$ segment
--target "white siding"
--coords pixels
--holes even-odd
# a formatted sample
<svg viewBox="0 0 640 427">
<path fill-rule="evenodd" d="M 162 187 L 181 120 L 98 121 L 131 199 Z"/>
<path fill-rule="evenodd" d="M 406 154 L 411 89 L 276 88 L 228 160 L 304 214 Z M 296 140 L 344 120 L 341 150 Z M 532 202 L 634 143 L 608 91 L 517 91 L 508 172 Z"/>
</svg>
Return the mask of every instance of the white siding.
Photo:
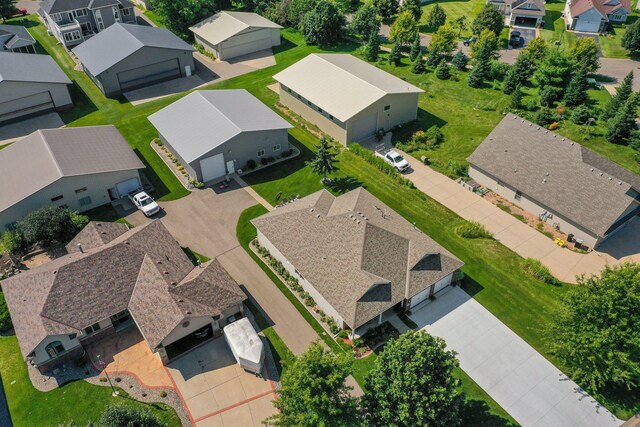
<svg viewBox="0 0 640 427">
<path fill-rule="evenodd" d="M 191 318 L 185 319 L 171 332 L 167 336 L 162 342 L 162 346 L 166 346 L 203 327 L 208 324 L 212 324 L 214 331 L 218 329 L 217 321 L 213 321 L 212 317 L 199 317 L 195 318 Z M 189 324 L 186 328 L 182 326 L 185 321 L 189 321 Z"/>
<path fill-rule="evenodd" d="M 39 365 L 51 359 L 51 358 L 45 349 L 47 345 L 55 341 L 60 341 L 64 348 L 66 352 L 76 347 L 81 346 L 77 338 L 70 339 L 68 335 L 51 335 L 53 336 L 48 336 L 36 347 L 34 352 L 35 356 L 34 361 L 36 365 Z"/>
</svg>

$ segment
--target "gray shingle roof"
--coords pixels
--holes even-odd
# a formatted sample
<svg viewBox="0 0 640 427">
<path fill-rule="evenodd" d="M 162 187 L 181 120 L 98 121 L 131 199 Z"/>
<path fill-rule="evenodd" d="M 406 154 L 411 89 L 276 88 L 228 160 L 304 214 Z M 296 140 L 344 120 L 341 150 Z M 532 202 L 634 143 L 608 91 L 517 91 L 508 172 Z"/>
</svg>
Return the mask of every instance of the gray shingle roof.
<svg viewBox="0 0 640 427">
<path fill-rule="evenodd" d="M 251 222 L 315 288 L 351 327 L 357 327 L 404 299 L 415 295 L 462 266 L 462 262 L 363 188 L 359 188 L 336 198 L 325 190 L 313 194 L 255 219 Z M 407 272 L 410 281 L 407 287 Z M 430 262 L 437 258 L 438 263 Z"/>
<path fill-rule="evenodd" d="M 2 90 L 1 82 L 6 81 L 29 82 L 67 84 L 73 84 L 70 80 L 53 59 L 47 55 L 32 54 L 9 52 L 3 52 L 0 62 L 0 90 Z"/>
<path fill-rule="evenodd" d="M 0 180 L 3 184 L 3 189 L 0 193 L 0 212 L 8 208 L 61 178 L 71 176 L 89 175 L 108 172 L 138 169 L 143 169 L 144 165 L 129 146 L 117 129 L 113 125 L 39 130 L 0 151 Z"/>
<path fill-rule="evenodd" d="M 575 142 L 557 135 L 512 114 L 508 114 L 489 135 L 468 159 L 469 163 L 514 188 L 571 221 L 601 237 L 634 201 L 628 192 L 640 191 L 640 177 Z"/>
<path fill-rule="evenodd" d="M 195 269 L 178 244 L 159 220 L 131 230 L 100 247 L 73 253 L 3 281 L 2 285 L 22 352 L 25 357 L 48 335 L 75 333 L 90 325 L 128 308 L 150 346 L 154 349 L 184 318 L 219 315 L 227 308 L 244 300 L 244 294 L 216 260 Z"/>
<path fill-rule="evenodd" d="M 10 49 L 27 46 L 35 44 L 35 39 L 33 38 L 25 27 L 17 25 L 0 25 L 0 36 L 4 36 L 11 35 L 11 37 L 5 42 L 4 47 L 6 49 Z M 1 48 L 0 52 L 2 52 Z"/>
<path fill-rule="evenodd" d="M 107 70 L 144 47 L 148 47 L 181 50 L 194 51 L 193 47 L 168 30 L 161 28 L 132 24 L 116 23 L 74 48 L 73 52 L 84 66 L 95 76 Z"/>
<path fill-rule="evenodd" d="M 187 163 L 196 159 L 241 133 L 266 130 L 286 129 L 293 128 L 290 124 L 246 90 L 209 90 L 195 91 L 148 117 L 149 120 L 166 139 L 172 147 Z"/>
<path fill-rule="evenodd" d="M 132 7 L 132 3 L 127 0 L 42 0 L 41 9 L 50 14 L 55 13 L 69 11 L 76 9 L 88 8 L 93 9 L 106 6 L 119 4 L 125 7 Z"/>
<path fill-rule="evenodd" d="M 127 232 L 129 228 L 126 224 L 114 222 L 106 222 L 90 221 L 66 246 L 67 252 L 70 253 L 80 252 L 79 243 L 84 251 L 97 248 L 105 244 L 110 242 L 116 238 Z"/>
</svg>

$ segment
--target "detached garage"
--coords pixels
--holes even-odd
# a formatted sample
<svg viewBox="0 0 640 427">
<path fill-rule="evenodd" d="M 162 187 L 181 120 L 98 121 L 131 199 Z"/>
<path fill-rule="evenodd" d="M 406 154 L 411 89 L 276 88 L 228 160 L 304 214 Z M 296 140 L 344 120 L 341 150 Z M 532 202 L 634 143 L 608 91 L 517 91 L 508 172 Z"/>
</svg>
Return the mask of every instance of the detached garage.
<svg viewBox="0 0 640 427">
<path fill-rule="evenodd" d="M 73 52 L 81 62 L 85 72 L 106 96 L 116 96 L 122 93 L 161 82 L 192 75 L 194 70 L 193 52 L 194 48 L 166 29 L 128 24 L 115 24 L 75 48 Z"/>
<path fill-rule="evenodd" d="M 190 28 L 194 35 L 196 42 L 204 46 L 206 50 L 216 55 L 218 59 L 225 60 L 267 49 L 280 45 L 280 32 L 281 26 L 255 13 L 223 11 L 201 22 Z"/>
<path fill-rule="evenodd" d="M 72 101 L 67 86 L 73 84 L 70 80 L 50 56 L 21 53 L 3 52 L 0 62 L 0 124 L 55 110 L 61 110 L 72 107 Z"/>
<path fill-rule="evenodd" d="M 195 91 L 152 115 L 148 119 L 159 132 L 159 137 L 178 159 L 185 168 L 191 177 L 203 182 L 218 180 L 239 170 L 247 170 L 247 162 L 260 163 L 263 159 L 284 157 L 290 151 L 288 139 L 288 129 L 292 127 L 289 123 L 245 90 L 210 90 L 208 91 Z"/>
</svg>

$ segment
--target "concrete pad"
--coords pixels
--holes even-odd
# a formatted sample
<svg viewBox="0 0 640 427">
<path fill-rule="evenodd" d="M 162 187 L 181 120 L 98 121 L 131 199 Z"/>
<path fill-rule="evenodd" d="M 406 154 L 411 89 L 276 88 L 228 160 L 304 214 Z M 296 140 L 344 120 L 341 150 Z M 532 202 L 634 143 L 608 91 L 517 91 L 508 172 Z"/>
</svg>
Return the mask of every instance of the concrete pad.
<svg viewBox="0 0 640 427">
<path fill-rule="evenodd" d="M 262 397 L 258 399 L 252 401 L 248 403 L 249 409 L 250 409 L 253 421 L 256 426 L 260 426 L 263 420 L 276 413 L 277 411 L 273 404 L 274 396 L 270 394 Z"/>
<path fill-rule="evenodd" d="M 254 375 L 241 375 L 240 378 L 240 383 L 244 391 L 247 396 L 254 396 L 271 391 L 271 385 L 268 380 L 258 376 Z"/>
<path fill-rule="evenodd" d="M 470 221 L 475 221 L 483 223 L 488 217 L 494 213 L 493 206 L 492 204 L 483 200 L 479 200 L 456 213 L 460 216 Z"/>
<path fill-rule="evenodd" d="M 457 213 L 469 207 L 474 205 L 479 202 L 479 201 L 475 195 L 463 189 L 462 191 L 455 193 L 450 199 L 446 199 L 447 207 Z"/>
<path fill-rule="evenodd" d="M 193 418 L 196 419 L 212 413 L 217 411 L 221 409 L 217 402 L 213 393 L 210 389 L 205 391 L 188 399 L 187 398 L 186 403 Z"/>
<path fill-rule="evenodd" d="M 517 227 L 510 226 L 497 233 L 494 234 L 495 239 L 499 241 L 504 245 L 510 248 L 516 252 L 518 252 L 517 247 L 521 245 L 533 236 L 523 236 L 523 233 L 521 229 Z"/>
<path fill-rule="evenodd" d="M 237 407 L 230 409 L 221 413 L 222 421 L 224 426 L 245 427 L 252 427 L 260 425 L 258 421 L 254 423 L 252 416 L 251 411 L 248 405 L 242 405 Z"/>
<path fill-rule="evenodd" d="M 54 112 L 49 113 L 29 118 L 12 123 L 0 124 L 0 145 L 5 145 L 11 143 L 40 129 L 60 128 L 65 125 L 58 113 Z"/>
<path fill-rule="evenodd" d="M 246 55 L 239 56 L 228 60 L 229 64 L 241 64 L 256 69 L 260 69 L 265 68 L 276 65 L 276 61 L 272 49 L 266 49 L 260 51 L 251 53 Z"/>
<path fill-rule="evenodd" d="M 197 75 L 193 75 L 188 77 L 184 77 L 156 84 L 127 92 L 123 94 L 126 99 L 130 101 L 133 106 L 138 105 L 172 95 L 192 90 L 206 83 L 202 78 Z"/>
<path fill-rule="evenodd" d="M 509 227 L 519 220 L 508 214 L 500 210 L 501 209 L 496 209 L 482 221 L 483 225 L 491 232 L 495 235 L 501 232 Z"/>
<path fill-rule="evenodd" d="M 212 391 L 216 401 L 220 408 L 226 408 L 234 405 L 247 399 L 249 396 L 246 395 L 238 378 L 234 378 L 226 383 L 222 386 L 213 388 Z"/>
<path fill-rule="evenodd" d="M 224 427 L 224 423 L 220 414 L 209 417 L 197 422 L 196 425 L 198 427 Z"/>
<path fill-rule="evenodd" d="M 532 237 L 516 247 L 517 252 L 522 256 L 526 258 L 528 257 L 535 258 L 540 260 L 552 253 L 556 253 L 555 250 L 556 248 L 548 244 L 549 242 L 553 242 L 550 238 L 534 230 L 535 233 Z M 568 251 L 570 250 L 566 249 L 564 250 Z"/>
</svg>

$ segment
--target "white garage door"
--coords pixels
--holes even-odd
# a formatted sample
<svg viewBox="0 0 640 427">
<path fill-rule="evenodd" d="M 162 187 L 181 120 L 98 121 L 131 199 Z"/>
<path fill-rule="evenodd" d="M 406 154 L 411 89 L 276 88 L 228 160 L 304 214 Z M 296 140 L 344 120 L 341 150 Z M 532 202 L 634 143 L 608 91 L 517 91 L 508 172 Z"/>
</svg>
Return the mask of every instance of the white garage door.
<svg viewBox="0 0 640 427">
<path fill-rule="evenodd" d="M 413 308 L 425 300 L 429 297 L 431 287 L 428 287 L 428 288 L 419 293 L 413 297 L 412 296 L 411 301 L 410 308 Z"/>
<path fill-rule="evenodd" d="M 203 159 L 200 161 L 201 173 L 203 178 L 203 182 L 207 182 L 220 177 L 226 174 L 226 171 L 224 157 L 222 153 L 208 158 Z"/>
<path fill-rule="evenodd" d="M 434 294 L 447 287 L 451 282 L 451 276 L 448 276 L 435 284 Z"/>
<path fill-rule="evenodd" d="M 0 122 L 16 118 L 25 115 L 33 114 L 53 109 L 54 105 L 50 93 L 47 91 L 2 103 L 0 103 Z"/>
<path fill-rule="evenodd" d="M 351 134 L 351 141 L 356 142 L 365 140 L 375 135 L 377 124 L 377 112 L 371 115 L 358 120 L 353 124 Z"/>
<path fill-rule="evenodd" d="M 592 20 L 580 18 L 576 24 L 575 31 L 586 32 L 598 32 L 600 27 L 600 19 L 596 20 Z"/>
<path fill-rule="evenodd" d="M 116 184 L 116 187 L 119 197 L 124 197 L 131 192 L 137 190 L 141 188 L 140 182 L 138 177 L 136 177 Z"/>
</svg>

